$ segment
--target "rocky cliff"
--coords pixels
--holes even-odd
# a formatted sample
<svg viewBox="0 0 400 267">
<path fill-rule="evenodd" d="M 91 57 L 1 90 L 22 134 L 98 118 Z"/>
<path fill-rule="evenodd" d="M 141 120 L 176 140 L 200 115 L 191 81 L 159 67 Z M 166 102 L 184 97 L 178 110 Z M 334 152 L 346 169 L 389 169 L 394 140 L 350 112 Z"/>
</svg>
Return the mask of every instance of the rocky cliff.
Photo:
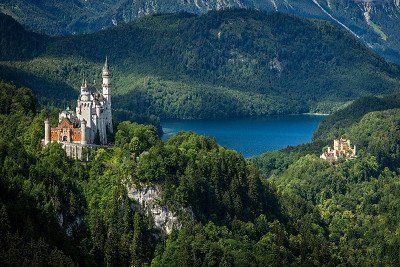
<svg viewBox="0 0 400 267">
<path fill-rule="evenodd" d="M 180 229 L 182 225 L 178 218 L 178 214 L 165 205 L 160 204 L 162 196 L 162 191 L 160 186 L 154 185 L 141 185 L 140 187 L 132 186 L 128 188 L 128 196 L 138 204 L 137 208 L 142 209 L 150 216 L 154 219 L 154 223 L 156 228 L 160 230 L 164 233 L 169 234 L 174 229 Z M 191 210 L 182 208 L 183 212 L 191 217 L 193 216 Z"/>
</svg>

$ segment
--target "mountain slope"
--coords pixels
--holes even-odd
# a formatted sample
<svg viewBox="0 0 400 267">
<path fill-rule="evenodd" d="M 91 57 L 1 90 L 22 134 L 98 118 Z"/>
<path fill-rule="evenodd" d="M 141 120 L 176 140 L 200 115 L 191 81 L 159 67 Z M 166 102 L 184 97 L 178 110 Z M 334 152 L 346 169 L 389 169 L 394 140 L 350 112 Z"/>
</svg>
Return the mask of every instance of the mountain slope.
<svg viewBox="0 0 400 267">
<path fill-rule="evenodd" d="M 378 111 L 382 111 L 392 109 L 400 109 L 400 94 L 396 94 L 390 95 L 382 97 L 365 97 L 357 100 L 345 108 L 336 112 L 329 116 L 325 118 L 319 126 L 313 137 L 313 141 L 332 139 L 339 137 L 347 132 L 350 127 L 360 121 L 361 118 L 368 113 Z"/>
<path fill-rule="evenodd" d="M 265 166 L 269 178 L 262 176 L 256 168 L 237 153 L 219 146 L 215 141 L 192 133 L 181 133 L 165 142 L 159 139 L 153 127 L 127 122 L 118 125 L 115 137 L 115 146 L 94 151 L 93 160 L 88 163 L 69 159 L 59 144 L 52 144 L 43 148 L 40 141 L 43 137 L 43 122 L 46 117 L 56 124 L 58 112 L 42 110 L 39 114 L 32 92 L 0 82 L 0 233 L 0 264 L 6 266 L 12 263 L 19 266 L 30 264 L 38 265 L 143 266 L 246 266 L 250 263 L 255 266 L 342 266 L 399 266 L 399 237 L 395 233 L 399 233 L 400 209 L 399 200 L 400 194 L 399 158 L 400 144 L 400 109 L 369 113 L 350 128 L 352 141 L 358 138 L 359 156 L 354 160 L 340 161 L 333 165 L 313 155 L 300 156 L 291 154 L 273 158 Z M 164 214 L 172 212 L 177 220 L 176 230 L 166 236 L 160 231 L 152 214 Z M 158 208 L 149 211 L 143 203 L 150 200 L 157 203 Z M 133 198 L 129 191 L 133 187 L 138 195 L 147 196 Z"/>
<path fill-rule="evenodd" d="M 326 236 L 336 244 L 346 244 L 345 247 L 339 248 L 336 252 L 339 258 L 347 262 L 346 265 L 357 266 L 366 264 L 379 265 L 387 259 L 393 259 L 389 254 L 398 249 L 388 237 L 389 232 L 398 231 L 398 211 L 400 207 L 397 202 L 399 185 L 399 167 L 400 133 L 399 123 L 400 113 L 399 109 L 366 113 L 360 120 L 345 131 L 352 143 L 357 145 L 358 155 L 355 160 L 340 161 L 333 165 L 319 158 L 322 146 L 313 156 L 309 155 L 301 157 L 290 164 L 283 171 L 273 170 L 270 180 L 277 190 L 291 214 L 296 214 L 300 217 L 309 216 L 315 211 L 330 231 Z M 397 259 L 389 263 L 387 265 L 398 265 Z M 286 155 L 282 155 L 283 159 L 292 158 Z M 383 246 L 391 249 L 385 250 L 380 250 Z M 326 145 L 332 145 L 332 140 Z M 372 252 L 366 254 L 362 251 Z M 270 157 L 269 162 L 274 162 Z M 275 160 L 278 164 L 280 160 Z M 297 207 L 302 207 L 301 211 Z"/>
<path fill-rule="evenodd" d="M 96 0 L 89 1 L 83 0 L 67 0 L 63 1 L 45 0 L 32 2 L 28 0 L 7 0 L 0 4 L 0 10 L 5 13 L 11 15 L 19 21 L 37 31 L 44 31 L 50 34 L 71 34 L 97 31 L 124 22 L 128 22 L 145 15 L 164 13 L 171 13 L 184 11 L 198 14 L 210 11 L 231 8 L 249 8 L 267 11 L 276 11 L 293 14 L 308 18 L 319 18 L 329 20 L 334 22 L 358 36 L 366 43 L 390 59 L 400 61 L 400 30 L 398 26 L 400 21 L 400 5 L 398 0 L 376 1 L 321 0 L 303 0 L 299 1 L 291 0 L 223 0 L 173 0 L 142 0 L 138 1 L 124 0 L 113 1 L 109 0 L 104 1 Z"/>
<path fill-rule="evenodd" d="M 338 105 L 365 95 L 389 93 L 400 87 L 399 68 L 386 62 L 368 49 L 353 36 L 345 31 L 327 22 L 306 20 L 279 13 L 267 14 L 262 12 L 241 10 L 220 11 L 198 16 L 183 14 L 146 17 L 136 22 L 93 34 L 50 38 L 43 52 L 38 51 L 40 57 L 27 61 L 3 62 L 3 68 L 14 68 L 42 79 L 60 83 L 76 88 L 84 74 L 92 80 L 98 77 L 97 73 L 106 54 L 115 67 L 115 83 L 117 103 L 122 107 L 139 112 L 154 114 L 165 117 L 197 118 L 251 116 L 268 114 L 305 112 Z M 43 96 L 42 83 L 28 85 Z M 13 80 L 3 72 L 2 79 Z M 3 53 L 0 58 L 5 61 L 7 55 Z M 23 38 L 14 42 L 24 42 Z"/>
<path fill-rule="evenodd" d="M 15 60 L 19 59 L 30 58 L 43 52 L 43 50 L 46 45 L 48 39 L 47 36 L 42 35 L 31 32 L 24 29 L 24 27 L 10 17 L 0 14 L 0 31 L 1 35 L 0 40 L 0 52 L 2 60 Z"/>
</svg>

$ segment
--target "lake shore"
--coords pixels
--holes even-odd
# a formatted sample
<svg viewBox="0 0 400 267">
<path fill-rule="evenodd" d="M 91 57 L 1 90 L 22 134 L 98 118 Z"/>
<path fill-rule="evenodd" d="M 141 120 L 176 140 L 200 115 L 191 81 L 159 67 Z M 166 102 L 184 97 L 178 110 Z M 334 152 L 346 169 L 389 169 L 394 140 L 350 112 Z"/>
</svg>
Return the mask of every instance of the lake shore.
<svg viewBox="0 0 400 267">
<path fill-rule="evenodd" d="M 302 115 L 306 115 L 319 116 L 328 116 L 331 114 L 327 113 L 317 113 L 319 112 L 315 113 L 313 112 L 310 112 L 306 113 L 302 113 Z"/>
</svg>

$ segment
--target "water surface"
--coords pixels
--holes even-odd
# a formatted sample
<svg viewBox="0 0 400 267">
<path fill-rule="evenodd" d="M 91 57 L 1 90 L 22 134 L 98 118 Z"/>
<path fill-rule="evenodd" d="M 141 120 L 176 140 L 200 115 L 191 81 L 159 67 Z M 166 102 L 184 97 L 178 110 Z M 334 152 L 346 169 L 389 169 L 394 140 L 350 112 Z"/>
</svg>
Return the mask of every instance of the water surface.
<svg viewBox="0 0 400 267">
<path fill-rule="evenodd" d="M 213 120 L 170 120 L 161 122 L 164 133 L 163 139 L 165 140 L 181 131 L 192 131 L 198 134 L 215 138 L 220 145 L 237 151 L 241 153 L 246 157 L 258 155 L 264 152 L 282 149 L 290 145 L 298 145 L 310 141 L 313 133 L 316 129 L 324 116 L 308 115 L 284 115 L 280 116 L 269 116 L 261 118 L 245 119 Z"/>
</svg>

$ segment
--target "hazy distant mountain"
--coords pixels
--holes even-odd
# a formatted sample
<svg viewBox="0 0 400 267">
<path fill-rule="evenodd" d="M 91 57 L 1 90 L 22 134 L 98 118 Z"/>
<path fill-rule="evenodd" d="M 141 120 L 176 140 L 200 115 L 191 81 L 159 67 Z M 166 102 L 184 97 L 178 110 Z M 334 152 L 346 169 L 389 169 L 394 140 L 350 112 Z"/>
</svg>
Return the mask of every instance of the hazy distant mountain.
<svg viewBox="0 0 400 267">
<path fill-rule="evenodd" d="M 358 36 L 374 49 L 389 58 L 400 60 L 400 0 L 65 0 L 61 1 L 55 0 L 3 0 L 0 4 L 0 10 L 12 16 L 20 22 L 37 31 L 41 31 L 51 34 L 71 34 L 92 32 L 118 24 L 122 22 L 127 22 L 145 15 L 157 13 L 171 13 L 183 11 L 195 13 L 201 13 L 209 11 L 230 8 L 251 8 L 269 11 L 277 11 L 295 14 L 310 18 L 320 18 L 334 21 Z"/>
</svg>

